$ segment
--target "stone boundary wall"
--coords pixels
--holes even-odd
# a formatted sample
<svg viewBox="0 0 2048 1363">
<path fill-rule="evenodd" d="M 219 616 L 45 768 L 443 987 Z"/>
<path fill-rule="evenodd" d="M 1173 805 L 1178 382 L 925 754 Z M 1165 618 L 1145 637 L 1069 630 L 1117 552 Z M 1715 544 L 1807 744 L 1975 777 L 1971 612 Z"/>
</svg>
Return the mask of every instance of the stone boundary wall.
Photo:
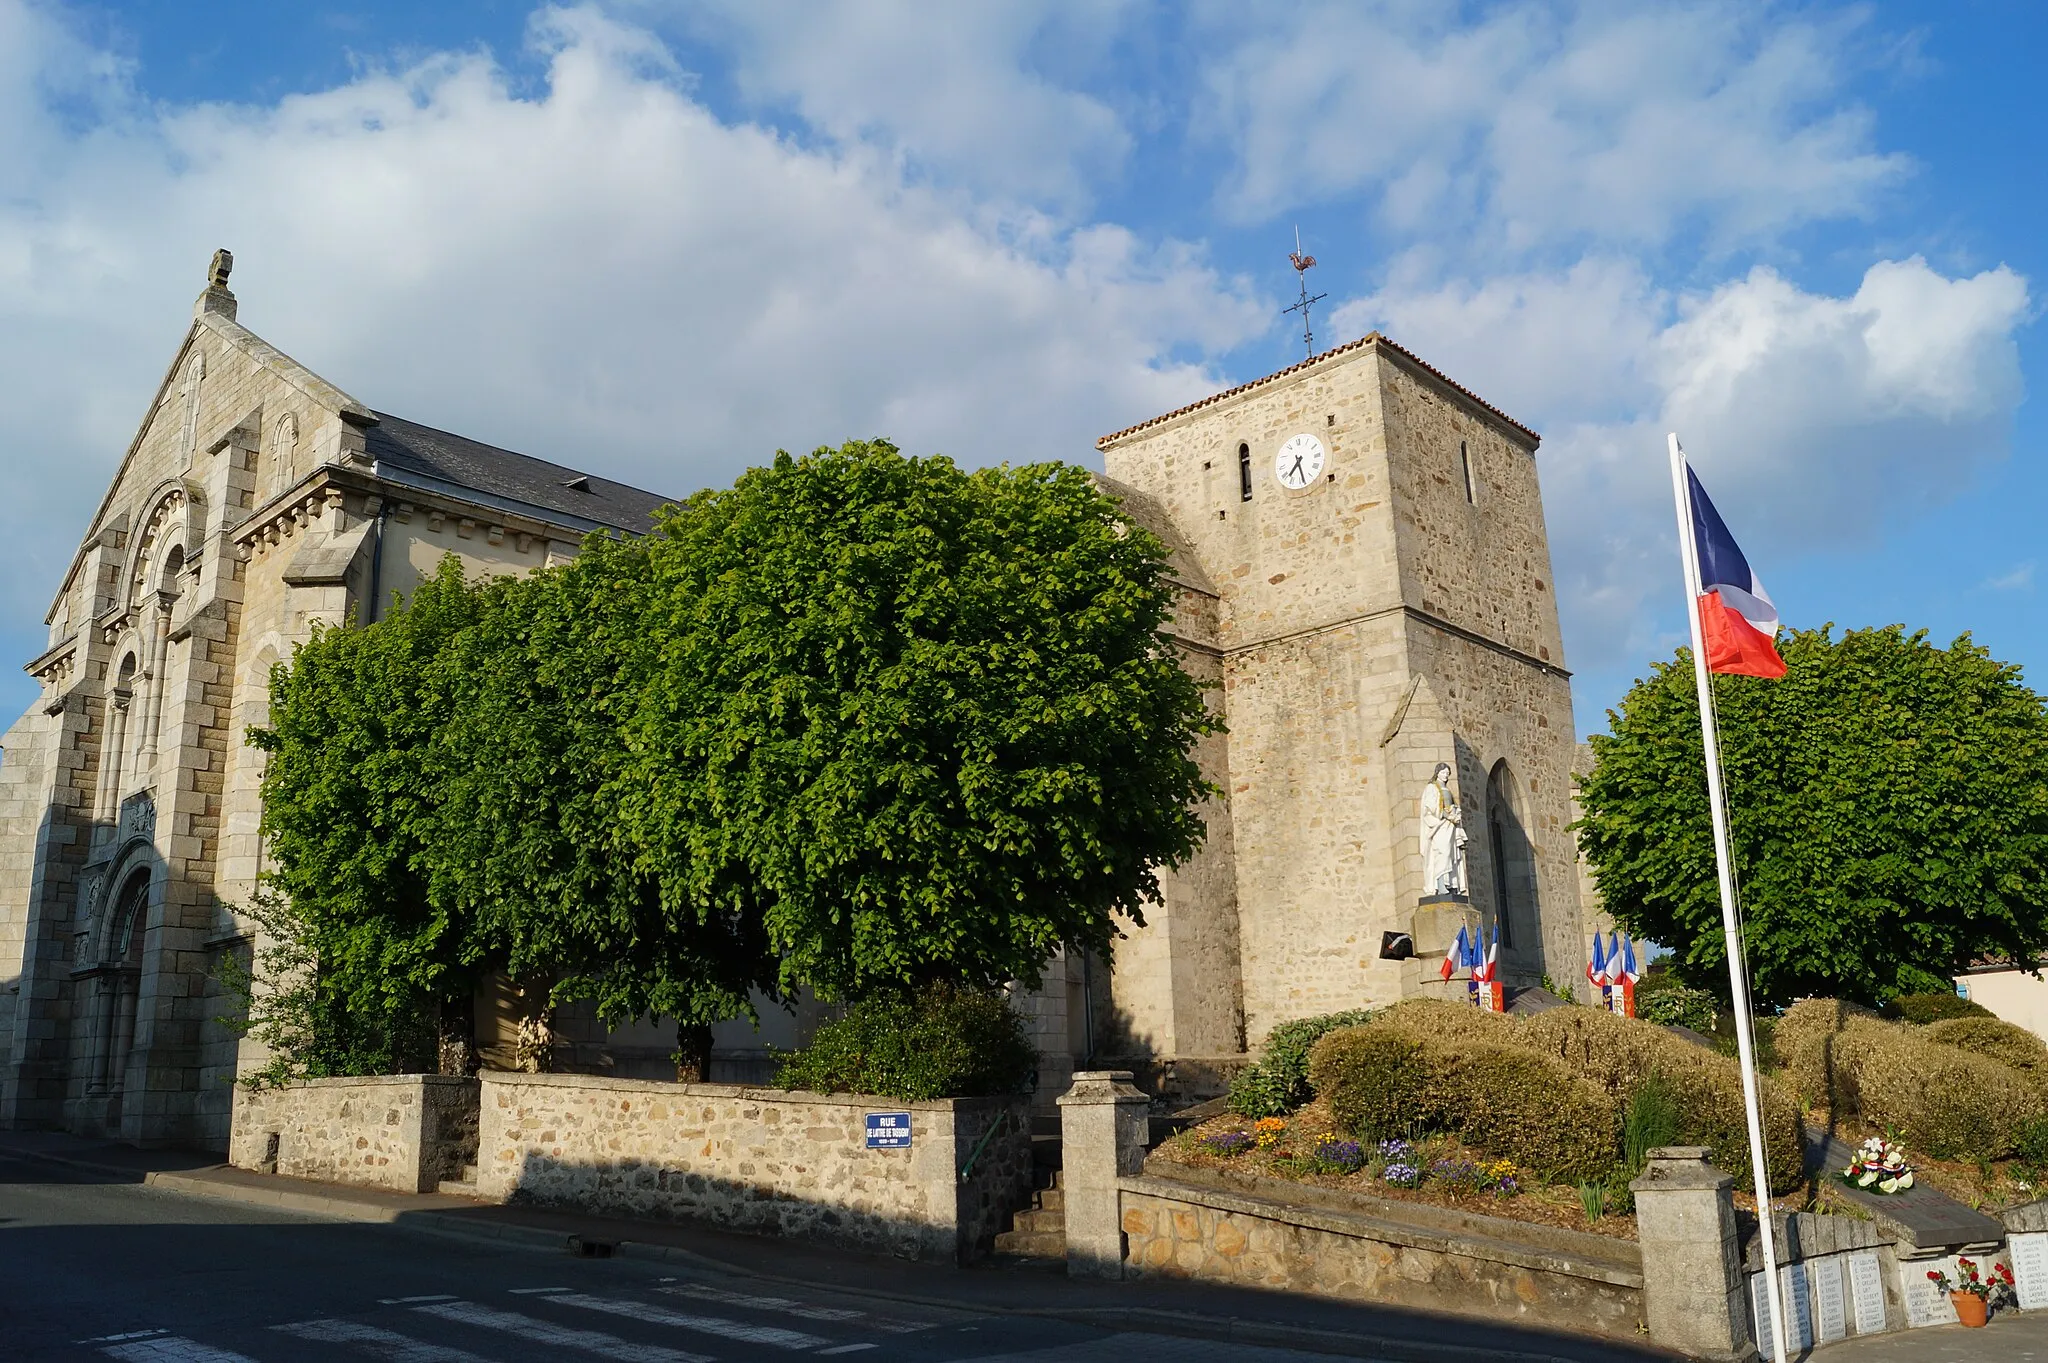
<svg viewBox="0 0 2048 1363">
<path fill-rule="evenodd" d="M 1128 1277 L 1176 1277 L 1433 1310 L 1634 1341 L 1644 1318 L 1641 1257 L 1633 1243 L 1481 1216 L 1464 1217 L 1465 1229 L 1442 1229 L 1302 1202 L 1294 1189 L 1288 1201 L 1146 1174 L 1118 1182 Z"/>
<path fill-rule="evenodd" d="M 1031 1189 L 1031 1150 L 1027 1099 L 967 1099 L 909 1103 L 861 1095 L 829 1095 L 728 1085 L 619 1080 L 596 1076 L 489 1072 L 481 1080 L 478 1195 L 493 1199 L 660 1220 L 687 1219 L 936 1262 L 962 1263 L 982 1253 Z M 909 1112 L 913 1138 L 909 1149 L 866 1149 L 866 1113 Z M 964 1182 L 959 1172 L 999 1120 Z"/>
<path fill-rule="evenodd" d="M 258 1090 L 236 1089 L 228 1161 L 236 1167 L 280 1175 L 411 1193 L 433 1191 L 441 1180 L 455 1178 L 475 1154 L 479 1087 L 477 1079 L 426 1075 L 403 1075 L 318 1079 Z"/>
</svg>

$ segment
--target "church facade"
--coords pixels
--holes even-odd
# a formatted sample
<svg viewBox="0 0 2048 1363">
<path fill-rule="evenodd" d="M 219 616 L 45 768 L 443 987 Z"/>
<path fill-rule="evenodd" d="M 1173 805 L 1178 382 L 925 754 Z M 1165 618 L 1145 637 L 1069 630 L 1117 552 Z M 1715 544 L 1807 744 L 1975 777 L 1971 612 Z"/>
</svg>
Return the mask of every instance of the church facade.
<svg viewBox="0 0 2048 1363">
<path fill-rule="evenodd" d="M 1574 974 L 1582 952 L 1577 874 L 1568 825 L 1572 727 L 1534 460 L 1537 436 L 1377 335 L 1101 440 L 1106 488 L 1173 549 L 1176 643 L 1229 725 L 1198 754 L 1216 786 L 1204 849 L 1163 881 L 1162 900 L 1103 963 L 1057 960 L 1029 998 L 1051 1082 L 1080 1062 L 1125 1055 L 1153 1065 L 1226 1066 L 1281 1020 L 1430 992 L 1452 922 L 1499 923 L 1507 978 Z M 146 1143 L 226 1148 L 232 1080 L 253 1058 L 220 1016 L 232 1007 L 217 978 L 223 957 L 244 952 L 260 861 L 260 755 L 242 736 L 267 718 L 267 677 L 316 626 L 368 619 L 453 553 L 474 573 L 522 571 L 566 560 L 589 532 L 643 533 L 666 498 L 375 411 L 241 326 L 223 251 L 131 446 L 51 601 L 47 649 L 26 664 L 42 694 L 0 741 L 0 1125 L 61 1128 Z M 1443 761 L 1462 817 L 1465 896 L 1425 903 L 1420 794 Z M 650 1027 L 605 1033 L 565 1028 L 561 1064 L 624 1072 L 659 1061 L 669 1043 Z M 760 1079 L 761 1039 L 744 1025 L 719 1030 L 728 1078 Z M 1421 956 L 1383 960 L 1383 933 L 1410 932 Z M 787 1046 L 815 1010 L 763 1029 Z"/>
</svg>

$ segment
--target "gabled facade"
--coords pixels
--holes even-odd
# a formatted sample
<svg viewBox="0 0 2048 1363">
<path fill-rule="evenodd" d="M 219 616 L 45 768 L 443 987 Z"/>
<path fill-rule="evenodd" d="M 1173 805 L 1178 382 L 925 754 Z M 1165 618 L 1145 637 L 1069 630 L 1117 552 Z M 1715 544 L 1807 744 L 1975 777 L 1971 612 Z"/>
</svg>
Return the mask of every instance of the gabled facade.
<svg viewBox="0 0 2048 1363">
<path fill-rule="evenodd" d="M 49 648 L 27 665 L 43 694 L 0 741 L 0 976 L 13 990 L 0 996 L 0 1124 L 67 1128 L 143 1142 L 226 1148 L 230 1091 L 242 1044 L 214 1019 L 230 1009 L 213 977 L 223 954 L 245 949 L 248 904 L 258 872 L 260 755 L 242 741 L 247 727 L 266 720 L 268 671 L 318 624 L 369 618 L 452 552 L 474 571 L 516 572 L 566 559 L 592 530 L 645 531 L 662 497 L 375 412 L 238 324 L 226 252 L 218 254 L 185 336 L 49 610 Z"/>
</svg>

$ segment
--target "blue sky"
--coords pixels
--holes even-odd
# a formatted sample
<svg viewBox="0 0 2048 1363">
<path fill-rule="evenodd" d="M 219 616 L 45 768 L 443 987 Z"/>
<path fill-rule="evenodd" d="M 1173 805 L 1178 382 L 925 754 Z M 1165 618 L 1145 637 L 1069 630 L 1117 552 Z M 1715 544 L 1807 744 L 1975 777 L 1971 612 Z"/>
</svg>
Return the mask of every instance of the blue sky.
<svg viewBox="0 0 2048 1363">
<path fill-rule="evenodd" d="M 1582 731 L 1681 633 L 1662 433 L 1674 425 L 1789 623 L 1923 626 L 1942 642 L 1964 631 L 2048 684 L 2045 439 L 2038 389 L 2043 18 L 2029 5 L 1577 5 L 1057 3 L 971 6 L 636 0 L 596 5 L 0 4 L 0 462 L 17 492 L 0 509 L 14 561 L 0 588 L 0 644 L 23 660 L 40 650 L 48 600 L 174 346 L 212 247 L 232 247 L 244 322 L 370 404 L 670 492 L 723 482 L 772 451 L 879 433 L 968 461 L 1094 459 L 1093 436 L 1299 358 L 1286 254 L 1297 226 L 1320 265 L 1322 339 L 1382 329 L 1546 435 L 1540 461 Z M 0 701 L 25 706 L 33 689 L 15 673 Z"/>
</svg>

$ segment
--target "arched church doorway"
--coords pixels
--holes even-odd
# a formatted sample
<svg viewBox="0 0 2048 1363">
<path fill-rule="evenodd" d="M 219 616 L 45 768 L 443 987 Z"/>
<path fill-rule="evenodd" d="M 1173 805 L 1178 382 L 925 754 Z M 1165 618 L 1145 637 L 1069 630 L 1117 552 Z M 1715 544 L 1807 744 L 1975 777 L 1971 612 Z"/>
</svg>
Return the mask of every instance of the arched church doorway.
<svg viewBox="0 0 2048 1363">
<path fill-rule="evenodd" d="M 137 869 L 120 886 L 100 971 L 98 1044 L 94 1070 L 94 1091 L 105 1098 L 105 1122 L 109 1129 L 119 1128 L 128 1064 L 134 1046 L 138 1009 L 143 945 L 152 878 L 148 869 Z"/>
</svg>

